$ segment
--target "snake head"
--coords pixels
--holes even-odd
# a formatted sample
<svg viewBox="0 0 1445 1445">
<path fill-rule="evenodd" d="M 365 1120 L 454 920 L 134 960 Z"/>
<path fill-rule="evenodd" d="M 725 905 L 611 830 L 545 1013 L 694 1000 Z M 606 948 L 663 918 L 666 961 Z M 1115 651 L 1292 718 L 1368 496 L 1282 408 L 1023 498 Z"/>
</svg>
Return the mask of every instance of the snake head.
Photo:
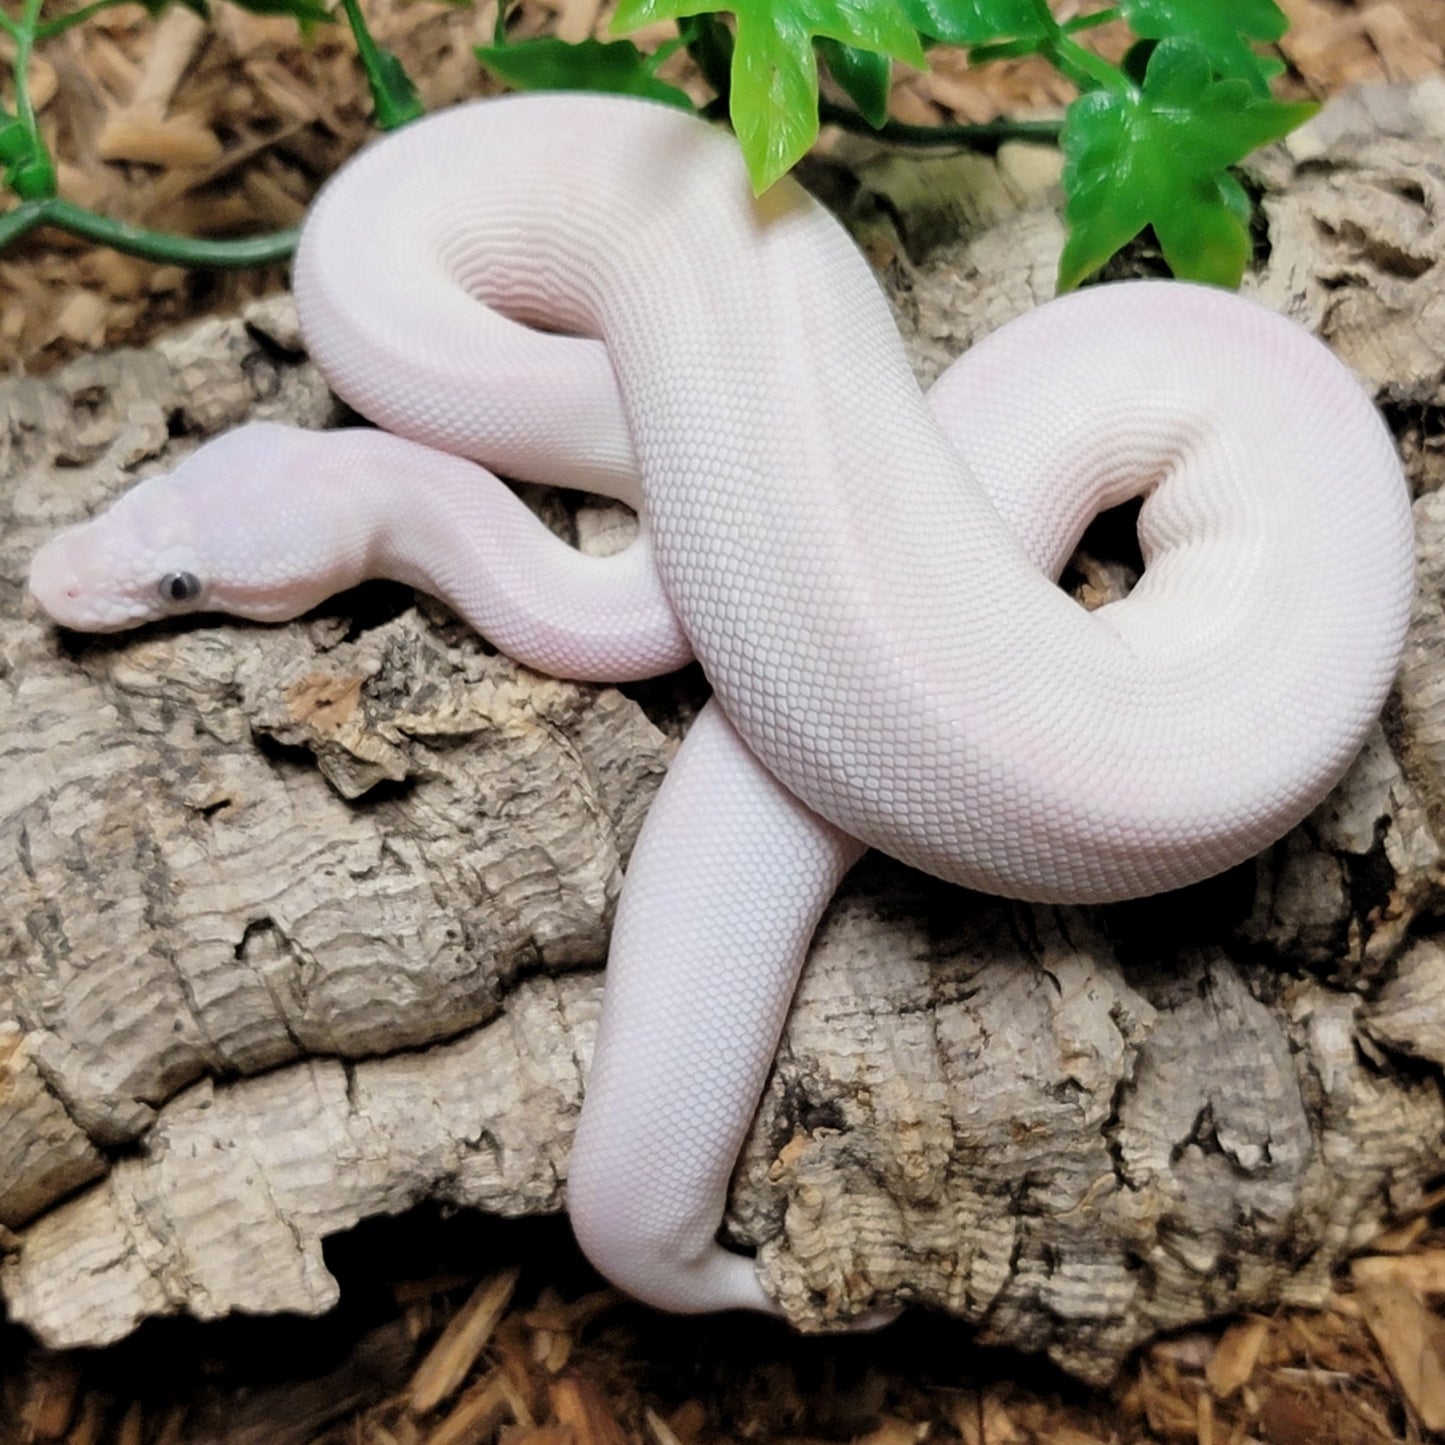
<svg viewBox="0 0 1445 1445">
<path fill-rule="evenodd" d="M 161 618 L 208 610 L 273 622 L 298 616 L 334 590 L 320 557 L 330 540 L 316 495 L 314 434 L 259 422 L 210 440 L 172 472 L 143 480 L 95 518 L 59 533 L 40 548 L 31 564 L 30 590 L 42 609 L 59 625 L 90 632 L 119 631 Z"/>
</svg>

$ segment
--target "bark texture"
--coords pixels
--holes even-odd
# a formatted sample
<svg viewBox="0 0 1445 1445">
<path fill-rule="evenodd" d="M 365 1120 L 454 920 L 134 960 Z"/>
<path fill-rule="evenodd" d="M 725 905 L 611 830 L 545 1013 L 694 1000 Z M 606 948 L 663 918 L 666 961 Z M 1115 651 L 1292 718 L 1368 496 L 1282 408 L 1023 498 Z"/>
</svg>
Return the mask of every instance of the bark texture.
<svg viewBox="0 0 1445 1445">
<path fill-rule="evenodd" d="M 114 1341 L 148 1315 L 325 1310 L 336 1298 L 320 1244 L 360 1219 L 430 1199 L 504 1213 L 557 1210 L 589 1053 L 612 909 L 640 820 L 701 690 L 696 676 L 625 692 L 541 679 L 497 655 L 435 604 L 393 587 L 366 588 L 284 628 L 207 621 L 106 640 L 56 635 L 23 590 L 28 557 L 41 538 L 218 431 L 254 415 L 326 426 L 338 410 L 301 351 L 288 303 L 275 300 L 160 343 L 0 387 L 0 926 L 0 1293 L 10 1314 L 57 1347 Z M 1445 82 L 1348 96 L 1258 166 L 1270 233 L 1254 293 L 1319 331 L 1362 373 L 1396 428 L 1418 496 L 1421 592 L 1399 691 L 1348 779 L 1305 825 L 1252 865 L 1170 898 L 1095 910 L 1033 907 L 970 896 L 876 858 L 859 868 L 825 919 L 735 1188 L 733 1227 L 798 1325 L 814 1329 L 882 1294 L 974 1320 L 985 1340 L 1037 1351 L 1096 1381 L 1148 1335 L 1240 1307 L 1320 1299 L 1336 1263 L 1435 1177 L 1445 1132 L 1445 948 L 1438 939 L 1445 815 L 1445 503 Z M 1047 158 L 1007 148 L 997 163 L 952 162 L 968 201 L 944 220 L 908 198 L 918 171 L 853 155 L 844 207 L 889 285 L 925 380 L 975 338 L 1048 296 L 1061 237 Z M 585 546 L 613 546 L 625 519 L 537 492 L 536 505 Z M 1075 580 L 1086 598 L 1121 586 L 1119 565 L 1082 556 Z"/>
</svg>

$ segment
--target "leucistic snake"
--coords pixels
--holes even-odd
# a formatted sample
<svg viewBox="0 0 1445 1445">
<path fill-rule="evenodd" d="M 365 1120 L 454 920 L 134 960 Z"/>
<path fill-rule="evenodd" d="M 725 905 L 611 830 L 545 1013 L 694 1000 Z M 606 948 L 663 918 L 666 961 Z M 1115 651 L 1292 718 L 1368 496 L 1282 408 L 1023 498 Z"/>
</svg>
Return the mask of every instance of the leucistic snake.
<svg viewBox="0 0 1445 1445">
<path fill-rule="evenodd" d="M 220 437 L 37 553 L 30 584 L 42 608 L 66 627 L 105 631 L 204 608 L 272 621 L 292 617 L 363 578 L 382 574 L 433 592 L 520 663 L 563 677 L 617 682 L 665 672 L 697 656 L 715 693 L 678 753 L 629 864 L 609 956 L 602 1018 L 568 1179 L 569 1210 L 581 1244 L 605 1274 L 643 1300 L 676 1311 L 776 1309 L 747 1259 L 716 1242 L 731 1170 L 766 1079 L 806 948 L 825 903 L 866 844 L 966 887 L 1033 900 L 1104 901 L 1183 886 L 1252 856 L 1297 823 L 1342 776 L 1383 702 L 1399 658 L 1413 583 L 1411 515 L 1391 437 L 1347 370 L 1300 328 L 1233 295 L 1169 282 L 1102 286 L 1046 305 L 975 346 L 924 398 L 869 268 L 833 219 L 788 181 L 755 201 L 732 140 L 679 112 L 617 97 L 537 96 L 479 102 L 428 118 L 369 147 L 327 186 L 306 224 L 294 272 L 307 346 L 337 392 L 381 427 L 320 434 L 256 424 Z M 588 559 L 556 540 L 480 462 L 502 474 L 619 497 L 643 515 L 641 538 L 619 556 Z M 1053 581 L 1093 514 L 1136 495 L 1145 572 L 1129 598 L 1086 614 Z"/>
</svg>

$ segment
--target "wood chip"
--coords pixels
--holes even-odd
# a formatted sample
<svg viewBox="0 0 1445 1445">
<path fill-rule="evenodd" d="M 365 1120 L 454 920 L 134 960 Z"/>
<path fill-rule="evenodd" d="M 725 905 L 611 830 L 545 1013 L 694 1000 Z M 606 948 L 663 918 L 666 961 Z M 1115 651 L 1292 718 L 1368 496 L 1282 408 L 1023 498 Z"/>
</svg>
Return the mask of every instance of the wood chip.
<svg viewBox="0 0 1445 1445">
<path fill-rule="evenodd" d="M 1215 1445 L 1216 1437 L 1215 1432 L 1214 1399 L 1208 1392 L 1201 1390 L 1196 1396 L 1196 1437 L 1197 1445 Z"/>
<path fill-rule="evenodd" d="M 665 1420 L 649 1407 L 644 1411 L 644 1423 L 649 1437 L 654 1445 L 683 1445 L 682 1441 Z"/>
<path fill-rule="evenodd" d="M 1375 1282 L 1359 1290 L 1366 1322 L 1395 1380 L 1422 1425 L 1431 1432 L 1445 1430 L 1445 1322 L 1426 1308 L 1412 1291 L 1397 1283 Z"/>
<path fill-rule="evenodd" d="M 1368 1247 L 1374 1254 L 1401 1254 L 1414 1247 L 1430 1227 L 1430 1220 L 1424 1215 L 1419 1215 L 1373 1238 Z"/>
<path fill-rule="evenodd" d="M 79 1416 L 66 1436 L 66 1445 L 100 1445 L 105 1427 L 106 1401 L 96 1392 L 88 1392 L 84 1398 Z"/>
<path fill-rule="evenodd" d="M 85 64 L 88 78 L 114 101 L 128 100 L 134 92 L 142 70 L 124 49 L 103 33 L 85 35 Z"/>
<path fill-rule="evenodd" d="M 176 6 L 167 11 L 157 22 L 145 60 L 129 98 L 131 108 L 138 112 L 163 115 L 170 105 L 183 76 L 191 65 L 206 33 L 206 21 L 185 6 Z"/>
<path fill-rule="evenodd" d="M 213 164 L 220 159 L 223 149 L 214 131 L 193 117 L 183 115 L 158 120 L 135 112 L 117 112 L 108 119 L 97 137 L 97 155 L 104 161 L 124 161 L 170 169 L 194 168 Z"/>
<path fill-rule="evenodd" d="M 570 1427 L 554 1424 L 534 1427 L 505 1427 L 498 1437 L 498 1445 L 584 1445 Z"/>
<path fill-rule="evenodd" d="M 132 1402 L 122 1418 L 114 1438 L 114 1445 L 142 1445 L 145 1427 L 143 1413 L 139 1402 Z"/>
<path fill-rule="evenodd" d="M 1350 1274 L 1357 1286 L 1364 1287 L 1376 1284 L 1392 1284 L 1405 1287 L 1421 1298 L 1445 1295 L 1445 1249 L 1424 1249 L 1412 1254 L 1400 1255 L 1367 1256 L 1353 1261 Z"/>
<path fill-rule="evenodd" d="M 1262 1402 L 1259 1411 L 1260 1433 L 1273 1445 L 1324 1445 L 1346 1438 L 1334 1431 L 1332 1415 L 1320 1399 L 1285 1389 L 1271 1390 Z"/>
<path fill-rule="evenodd" d="M 1217 1399 L 1226 1399 L 1250 1380 L 1270 1331 L 1269 1320 L 1256 1317 L 1231 1326 L 1220 1339 L 1205 1368 L 1206 1381 Z"/>
<path fill-rule="evenodd" d="M 97 293 L 90 291 L 74 290 L 65 298 L 55 319 L 57 333 L 74 342 L 84 345 L 98 345 L 103 338 L 108 308 L 106 300 Z"/>
<path fill-rule="evenodd" d="M 517 1269 L 509 1269 L 483 1281 L 443 1332 L 414 1374 L 409 1391 L 409 1407 L 414 1414 L 427 1414 L 452 1395 L 469 1373 L 491 1336 L 511 1299 L 518 1277 Z"/>
<path fill-rule="evenodd" d="M 1007 1408 L 995 1392 L 990 1391 L 981 1396 L 969 1393 L 960 1397 L 950 1412 L 954 1426 L 966 1445 L 1023 1445 L 1027 1437 L 1017 1428 Z"/>
<path fill-rule="evenodd" d="M 1362 17 L 1363 30 L 1378 54 L 1385 77 L 1392 81 L 1407 81 L 1420 78 L 1438 70 L 1442 60 L 1441 48 L 1429 41 L 1408 16 L 1395 4 L 1385 3 L 1376 5 L 1365 11 Z"/>
<path fill-rule="evenodd" d="M 145 294 L 150 273 L 154 268 L 141 261 L 118 252 L 102 248 L 85 256 L 83 271 L 86 279 L 102 286 L 110 296 L 120 298 Z"/>
<path fill-rule="evenodd" d="M 185 1428 L 188 1411 L 183 1403 L 171 1407 L 167 1412 L 160 1430 L 153 1439 L 152 1445 L 181 1445 L 185 1438 Z"/>
<path fill-rule="evenodd" d="M 76 1411 L 76 1397 L 81 1377 L 78 1364 L 66 1357 L 57 1357 L 44 1363 L 27 1401 L 24 1416 L 24 1427 L 30 1439 L 39 1442 L 57 1441 L 63 1437 Z"/>
<path fill-rule="evenodd" d="M 497 1374 L 463 1394 L 457 1404 L 427 1437 L 427 1445 L 477 1445 L 491 1439 L 500 1424 L 511 1415 L 510 1391 L 501 1375 Z"/>
<path fill-rule="evenodd" d="M 590 37 L 596 27 L 602 0 L 562 0 L 554 32 L 558 37 L 571 43 L 575 43 Z"/>
<path fill-rule="evenodd" d="M 550 1392 L 553 1413 L 560 1425 L 570 1427 L 577 1445 L 628 1445 L 628 1437 L 596 1383 L 588 1377 L 565 1376 L 552 1382 Z"/>
<path fill-rule="evenodd" d="M 915 1445 L 929 1434 L 927 1421 L 910 1421 L 888 1417 L 873 1430 L 857 1438 L 856 1445 Z"/>
<path fill-rule="evenodd" d="M 242 181 L 242 191 L 252 210 L 259 227 L 268 229 L 299 225 L 305 211 L 305 204 L 287 191 L 277 179 L 263 171 L 256 170 L 247 174 Z"/>
<path fill-rule="evenodd" d="M 685 1402 L 671 1413 L 665 1423 L 673 1438 L 685 1445 L 689 1445 L 703 1435 L 708 1425 L 708 1409 L 700 1399 L 694 1398 Z"/>
<path fill-rule="evenodd" d="M 58 78 L 54 67 L 42 57 L 34 56 L 31 61 L 28 73 L 31 101 L 37 111 L 44 111 L 55 98 L 58 90 Z"/>
</svg>

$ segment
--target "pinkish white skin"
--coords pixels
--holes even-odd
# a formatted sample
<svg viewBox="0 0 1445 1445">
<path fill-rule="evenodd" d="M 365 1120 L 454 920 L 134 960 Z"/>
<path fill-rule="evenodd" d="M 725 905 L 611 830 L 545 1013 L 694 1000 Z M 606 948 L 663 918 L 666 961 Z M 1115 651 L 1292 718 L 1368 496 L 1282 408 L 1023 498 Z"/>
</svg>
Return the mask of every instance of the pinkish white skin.
<svg viewBox="0 0 1445 1445">
<path fill-rule="evenodd" d="M 421 120 L 369 147 L 328 185 L 306 221 L 293 278 L 308 348 L 334 388 L 365 416 L 416 441 L 299 439 L 249 427 L 37 557 L 32 585 L 43 606 L 71 626 L 113 628 L 193 606 L 284 616 L 379 571 L 437 592 L 514 656 L 561 675 L 620 679 L 673 665 L 694 649 L 716 693 L 670 771 L 628 864 L 592 1066 L 569 1169 L 568 1206 L 582 1244 L 603 1273 L 641 1298 L 668 1310 L 776 1309 L 749 1264 L 717 1242 L 730 1175 L 766 1077 L 815 919 L 863 842 L 971 888 L 1044 901 L 1103 901 L 1183 886 L 1251 856 L 1300 820 L 1339 778 L 1372 725 L 1396 670 L 1413 592 L 1410 506 L 1390 436 L 1348 371 L 1302 330 L 1237 296 L 1157 282 L 1095 288 L 1042 307 L 975 346 L 923 401 L 869 268 L 832 218 L 787 181 L 755 199 L 732 140 L 676 110 L 617 97 L 540 95 L 481 102 Z M 450 451 L 514 474 L 626 496 L 641 475 L 642 545 L 594 564 L 546 539 L 496 485 Z M 1086 615 L 1051 583 L 1093 512 L 1140 495 L 1145 577 L 1126 600 Z M 818 1292 L 847 1299 L 854 1277 L 814 1260 Z M 172 605 L 159 590 L 189 575 L 197 596 Z"/>
<path fill-rule="evenodd" d="M 473 463 L 367 428 L 318 433 L 258 422 L 211 440 L 171 473 L 140 482 L 104 513 L 47 541 L 33 559 L 30 586 L 39 604 L 58 624 L 84 631 L 117 631 L 165 617 L 212 610 L 263 622 L 286 621 L 367 578 L 388 577 L 437 594 L 509 655 L 551 674 L 612 681 L 655 675 L 682 666 L 692 654 L 662 590 L 645 533 L 621 553 L 605 558 L 585 557 L 556 538 L 495 476 Z"/>
</svg>

